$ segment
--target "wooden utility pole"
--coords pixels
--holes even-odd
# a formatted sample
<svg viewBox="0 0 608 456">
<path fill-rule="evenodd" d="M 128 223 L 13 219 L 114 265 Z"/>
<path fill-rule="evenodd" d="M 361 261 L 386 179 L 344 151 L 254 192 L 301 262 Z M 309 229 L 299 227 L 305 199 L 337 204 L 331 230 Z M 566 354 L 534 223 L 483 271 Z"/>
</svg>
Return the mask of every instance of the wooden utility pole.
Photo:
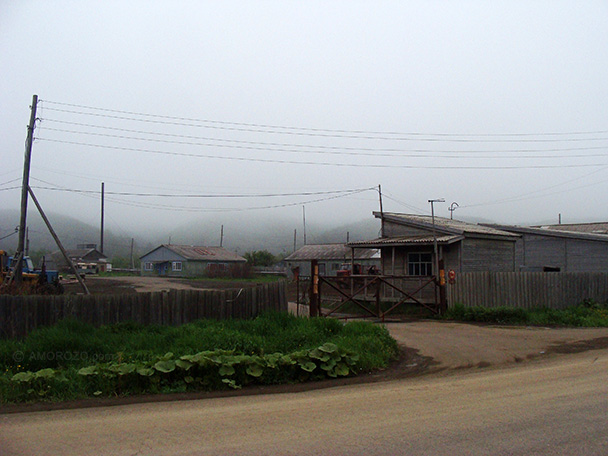
<svg viewBox="0 0 608 456">
<path fill-rule="evenodd" d="M 383 204 L 382 197 L 381 186 L 379 183 L 378 188 L 379 196 L 379 200 L 381 220 L 381 237 L 384 238 L 385 236 L 385 225 L 384 221 Z"/>
<path fill-rule="evenodd" d="M 294 229 L 294 234 L 293 249 L 294 253 L 296 251 L 297 243 L 297 229 Z"/>
<path fill-rule="evenodd" d="M 220 243 L 220 247 L 223 247 L 224 228 L 224 225 L 221 225 L 221 230 Z"/>
<path fill-rule="evenodd" d="M 51 225 L 47 217 L 38 201 L 30 187 L 28 187 L 28 191 L 31 197 L 48 229 L 53 238 L 67 263 L 70 268 L 75 275 L 83 290 L 86 295 L 89 295 L 90 293 L 83 280 L 77 270 L 74 264 L 70 258 L 54 230 Z"/>
<path fill-rule="evenodd" d="M 105 194 L 104 183 L 103 181 L 101 184 L 101 218 L 100 239 L 100 251 L 103 255 L 104 249 L 104 198 Z"/>
<path fill-rule="evenodd" d="M 307 245 L 306 232 L 306 221 L 305 210 L 305 206 L 303 206 L 303 237 L 304 245 Z"/>
<path fill-rule="evenodd" d="M 29 182 L 31 155 L 35 125 L 38 96 L 33 94 L 30 119 L 29 123 L 25 149 L 21 199 L 21 209 L 19 231 L 19 237 L 17 251 L 15 255 L 17 258 L 17 263 L 15 267 L 15 273 L 14 277 L 18 286 L 22 283 L 22 274 L 23 254 L 25 250 L 25 236 L 28 196 Z"/>
</svg>

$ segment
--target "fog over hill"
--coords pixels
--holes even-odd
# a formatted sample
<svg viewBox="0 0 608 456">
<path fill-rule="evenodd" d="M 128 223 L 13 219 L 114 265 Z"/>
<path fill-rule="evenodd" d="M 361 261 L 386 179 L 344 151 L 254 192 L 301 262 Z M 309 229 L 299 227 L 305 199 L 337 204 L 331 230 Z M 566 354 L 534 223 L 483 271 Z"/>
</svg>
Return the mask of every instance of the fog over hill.
<svg viewBox="0 0 608 456">
<path fill-rule="evenodd" d="M 130 257 L 131 239 L 134 239 L 134 257 L 137 258 L 162 244 L 175 244 L 217 246 L 221 243 L 224 247 L 241 255 L 252 250 L 267 250 L 276 255 L 286 255 L 294 251 L 294 234 L 296 249 L 304 245 L 304 220 L 274 217 L 245 216 L 233 214 L 194 219 L 187 223 L 178 225 L 173 228 L 157 228 L 144 224 L 141 229 L 126 231 L 119 227 L 120 234 L 111 227 L 104 230 L 104 253 L 111 259 L 118 257 L 126 258 Z M 306 244 L 336 243 L 377 238 L 380 234 L 380 222 L 371 213 L 367 219 L 349 221 L 340 219 L 324 220 L 311 220 L 306 222 Z M 77 218 L 55 213 L 49 213 L 48 217 L 65 248 L 72 249 L 83 243 L 100 245 L 100 227 L 80 222 Z M 57 250 L 55 243 L 38 213 L 30 208 L 28 212 L 28 220 L 30 244 L 30 252 L 41 252 L 45 253 Z M 11 235 L 19 223 L 19 210 L 0 210 L 0 238 L 7 236 L 5 240 L 0 240 L 0 249 L 12 252 L 16 249 L 18 238 L 17 234 Z M 557 223 L 557 220 L 531 220 L 511 223 L 519 225 L 539 225 Z M 472 223 L 496 223 L 492 220 L 483 218 L 463 218 L 466 221 Z"/>
</svg>

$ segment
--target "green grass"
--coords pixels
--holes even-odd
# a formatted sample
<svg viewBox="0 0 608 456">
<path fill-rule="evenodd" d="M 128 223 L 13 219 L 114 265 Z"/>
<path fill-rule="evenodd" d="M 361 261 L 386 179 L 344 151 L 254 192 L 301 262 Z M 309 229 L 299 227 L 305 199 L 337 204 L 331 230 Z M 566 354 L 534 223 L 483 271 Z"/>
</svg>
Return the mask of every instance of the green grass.
<svg viewBox="0 0 608 456">
<path fill-rule="evenodd" d="M 260 361 L 272 353 L 295 354 L 296 358 L 327 343 L 335 344 L 337 350 L 354 359 L 352 372 L 370 371 L 386 367 L 398 354 L 397 344 L 384 327 L 365 322 L 353 322 L 345 324 L 335 319 L 323 318 L 300 318 L 283 313 L 267 313 L 253 320 L 230 320 L 224 321 L 202 320 L 178 327 L 146 326 L 130 322 L 97 328 L 75 320 L 65 320 L 52 327 L 37 329 L 22 341 L 10 340 L 0 341 L 0 403 L 20 401 L 74 399 L 89 396 L 95 392 L 81 375 L 77 375 L 79 369 L 95 365 L 106 366 L 113 364 L 157 362 L 165 353 L 173 353 L 176 357 L 220 350 L 235 356 L 245 355 Z M 115 394 L 135 394 L 141 392 L 159 392 L 192 389 L 179 378 L 157 384 L 146 384 L 145 388 L 138 383 L 130 382 L 129 386 L 118 384 L 118 391 L 114 390 L 116 380 L 109 379 L 107 383 L 96 383 L 98 390 Z M 279 373 L 267 369 L 268 373 L 261 382 L 276 383 L 317 378 L 292 371 Z M 20 372 L 41 372 L 50 376 L 16 385 L 12 378 Z"/>
<path fill-rule="evenodd" d="M 588 301 L 578 305 L 560 309 L 541 308 L 537 309 L 528 309 L 505 307 L 488 308 L 484 307 L 466 307 L 460 304 L 450 307 L 443 318 L 451 320 L 471 322 L 481 322 L 503 324 L 547 326 L 590 327 L 608 327 L 608 305 Z"/>
</svg>

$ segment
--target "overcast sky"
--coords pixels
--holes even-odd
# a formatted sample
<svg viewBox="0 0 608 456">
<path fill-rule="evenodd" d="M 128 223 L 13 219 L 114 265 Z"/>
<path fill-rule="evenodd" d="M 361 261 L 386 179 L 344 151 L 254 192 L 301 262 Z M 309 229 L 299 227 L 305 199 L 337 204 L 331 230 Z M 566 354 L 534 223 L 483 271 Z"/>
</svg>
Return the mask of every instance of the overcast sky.
<svg viewBox="0 0 608 456">
<path fill-rule="evenodd" d="M 385 211 L 429 214 L 428 199 L 445 198 L 446 202 L 435 206 L 437 215 L 449 217 L 448 205 L 458 202 L 455 218 L 483 218 L 505 223 L 548 220 L 569 222 L 608 221 L 608 1 L 368 1 L 206 1 L 0 1 L 0 208 L 19 208 L 24 146 L 33 93 L 39 96 L 30 183 L 46 210 L 73 215 L 90 224 L 98 224 L 100 185 L 105 181 L 107 226 L 122 233 L 152 227 L 168 228 L 201 217 L 241 217 L 245 225 L 250 216 L 299 220 L 305 204 L 307 221 L 338 223 L 368 218 L 378 207 L 378 191 L 344 192 L 382 187 Z M 15 222 L 0 220 L 0 234 L 13 228 Z M 288 196 L 235 197 L 260 194 Z"/>
</svg>

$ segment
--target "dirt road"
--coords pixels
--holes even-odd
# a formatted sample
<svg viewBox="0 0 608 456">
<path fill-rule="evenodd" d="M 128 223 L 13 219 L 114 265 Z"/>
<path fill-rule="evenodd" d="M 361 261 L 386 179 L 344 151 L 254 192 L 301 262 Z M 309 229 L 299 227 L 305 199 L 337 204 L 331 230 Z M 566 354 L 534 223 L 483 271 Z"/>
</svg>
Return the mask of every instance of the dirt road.
<svg viewBox="0 0 608 456">
<path fill-rule="evenodd" d="M 531 363 L 516 364 L 504 369 L 468 369 L 457 374 L 440 374 L 373 384 L 364 384 L 297 393 L 211 399 L 195 401 L 129 405 L 117 407 L 0 415 L 0 452 L 3 456 L 24 455 L 279 455 L 457 455 L 607 455 L 608 449 L 608 350 L 597 350 L 560 356 Z"/>
</svg>

